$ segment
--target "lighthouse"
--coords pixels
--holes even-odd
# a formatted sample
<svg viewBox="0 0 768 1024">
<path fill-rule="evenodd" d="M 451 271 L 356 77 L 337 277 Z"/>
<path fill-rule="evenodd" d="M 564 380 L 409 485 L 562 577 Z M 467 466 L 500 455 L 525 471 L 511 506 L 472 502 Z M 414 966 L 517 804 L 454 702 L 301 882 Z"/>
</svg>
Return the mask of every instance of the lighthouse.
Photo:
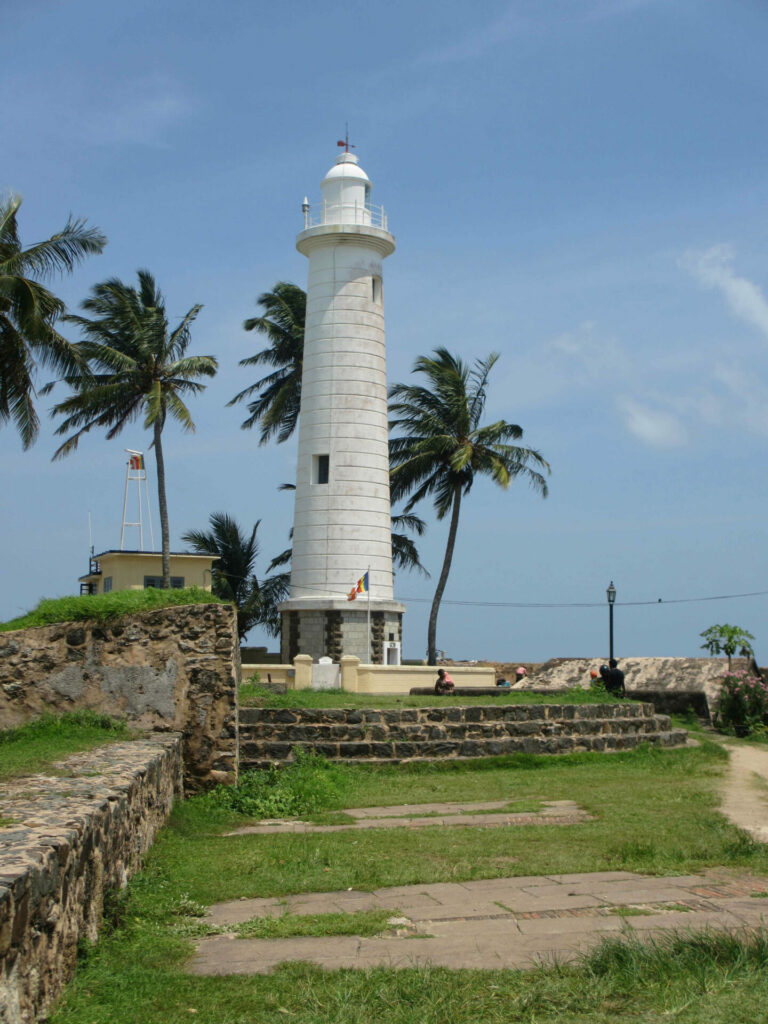
<svg viewBox="0 0 768 1024">
<path fill-rule="evenodd" d="M 393 600 L 384 301 L 382 263 L 396 248 L 383 207 L 371 205 L 371 181 L 347 145 L 321 183 L 321 203 L 312 207 L 305 198 L 302 209 L 305 222 L 295 246 L 309 261 L 298 450 L 290 596 L 281 606 L 281 657 L 289 663 L 298 653 L 338 661 L 346 654 L 377 664 L 399 662 L 404 606 Z"/>
</svg>

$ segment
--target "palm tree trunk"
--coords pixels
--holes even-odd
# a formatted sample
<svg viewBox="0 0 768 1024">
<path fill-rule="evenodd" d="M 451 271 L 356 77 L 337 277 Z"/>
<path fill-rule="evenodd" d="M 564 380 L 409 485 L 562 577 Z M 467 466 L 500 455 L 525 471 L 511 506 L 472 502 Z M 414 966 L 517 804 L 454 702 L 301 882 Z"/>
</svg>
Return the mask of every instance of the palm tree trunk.
<svg viewBox="0 0 768 1024">
<path fill-rule="evenodd" d="M 158 417 L 154 422 L 154 443 L 156 459 L 159 510 L 161 529 L 162 573 L 162 589 L 170 589 L 170 550 L 168 512 L 167 507 L 164 460 L 161 439 L 164 417 Z"/>
<path fill-rule="evenodd" d="M 449 533 L 443 565 L 430 612 L 428 628 L 428 665 L 435 665 L 437 660 L 436 639 L 436 633 L 437 619 L 439 607 L 447 581 L 451 565 L 455 545 L 461 501 L 461 483 L 457 483 L 454 488 L 454 493 Z"/>
</svg>

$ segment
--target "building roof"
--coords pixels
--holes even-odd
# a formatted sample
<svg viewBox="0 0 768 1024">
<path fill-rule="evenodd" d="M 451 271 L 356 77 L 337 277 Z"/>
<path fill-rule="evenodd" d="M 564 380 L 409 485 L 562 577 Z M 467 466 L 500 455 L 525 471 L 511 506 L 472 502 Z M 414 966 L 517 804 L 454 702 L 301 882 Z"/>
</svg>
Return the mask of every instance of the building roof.
<svg viewBox="0 0 768 1024">
<path fill-rule="evenodd" d="M 121 549 L 108 549 L 92 557 L 99 558 L 111 554 L 125 555 L 130 554 L 151 557 L 161 557 L 162 552 L 158 551 L 152 551 Z M 176 556 L 198 558 L 212 558 L 216 559 L 220 557 L 218 554 L 211 552 L 204 553 L 196 552 L 188 552 L 170 551 L 170 557 Z"/>
</svg>

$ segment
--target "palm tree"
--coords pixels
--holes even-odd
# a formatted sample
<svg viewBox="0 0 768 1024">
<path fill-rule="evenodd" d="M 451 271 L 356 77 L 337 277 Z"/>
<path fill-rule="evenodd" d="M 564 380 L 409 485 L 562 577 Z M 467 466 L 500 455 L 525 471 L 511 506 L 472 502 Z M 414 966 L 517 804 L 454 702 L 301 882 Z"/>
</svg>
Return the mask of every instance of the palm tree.
<svg viewBox="0 0 768 1024">
<path fill-rule="evenodd" d="M 238 634 L 241 641 L 255 625 L 262 625 L 274 636 L 280 632 L 280 617 L 276 605 L 287 596 L 288 588 L 281 576 L 268 578 L 259 583 L 254 570 L 259 547 L 256 535 L 261 521 L 256 522 L 249 537 L 243 534 L 236 520 L 227 514 L 219 512 L 209 515 L 210 531 L 188 530 L 181 538 L 197 552 L 218 554 L 219 559 L 213 570 L 212 589 L 214 594 L 235 604 L 237 609 Z"/>
<path fill-rule="evenodd" d="M 55 324 L 65 311 L 64 303 L 39 282 L 58 273 L 69 273 L 88 255 L 102 252 L 107 240 L 96 228 L 87 228 L 84 220 L 69 219 L 63 230 L 48 239 L 23 249 L 18 235 L 17 214 L 22 201 L 20 196 L 11 196 L 0 202 L 0 423 L 13 420 L 26 450 L 34 441 L 39 431 L 39 422 L 33 403 L 36 373 L 39 365 L 60 374 L 72 373 L 78 365 L 78 356 L 73 346 L 57 332 Z"/>
<path fill-rule="evenodd" d="M 470 367 L 441 347 L 434 350 L 433 358 L 419 357 L 414 364 L 414 373 L 424 374 L 428 386 L 398 384 L 390 387 L 390 429 L 403 431 L 403 436 L 390 439 L 391 489 L 393 500 L 409 498 L 404 508 L 407 514 L 424 498 L 432 495 L 438 520 L 451 513 L 448 539 L 442 569 L 431 608 L 428 630 L 428 663 L 436 664 L 436 634 L 437 616 L 453 557 L 462 499 L 471 489 L 476 475 L 488 475 L 504 489 L 518 476 L 524 476 L 535 490 L 543 496 L 547 494 L 545 478 L 539 470 L 549 471 L 549 465 L 537 451 L 508 443 L 522 438 L 522 428 L 502 420 L 481 427 L 489 375 L 499 355 L 494 354 Z"/>
<path fill-rule="evenodd" d="M 264 444 L 275 434 L 278 442 L 283 442 L 292 436 L 297 426 L 300 409 L 303 350 L 306 310 L 306 292 L 298 286 L 287 282 L 277 282 L 272 291 L 260 295 L 257 301 L 264 309 L 266 315 L 245 320 L 243 327 L 248 331 L 255 330 L 266 335 L 271 346 L 239 362 L 240 366 L 271 365 L 276 370 L 237 394 L 228 405 L 256 396 L 248 405 L 250 415 L 240 426 L 248 430 L 260 422 L 260 444 Z"/>
<path fill-rule="evenodd" d="M 80 307 L 93 315 L 91 319 L 74 315 L 66 316 L 67 321 L 78 325 L 86 338 L 75 346 L 88 371 L 79 368 L 62 378 L 75 393 L 54 407 L 54 413 L 66 417 L 55 433 L 62 435 L 78 428 L 55 452 L 55 460 L 76 449 L 81 436 L 95 427 L 106 427 L 108 440 L 116 437 L 127 424 L 143 415 L 145 428 L 153 430 L 162 539 L 162 572 L 164 589 L 170 587 L 170 548 L 162 433 L 168 416 L 178 421 L 185 431 L 194 431 L 194 424 L 182 396 L 200 393 L 205 387 L 197 378 L 215 376 L 218 364 L 213 356 L 184 356 L 190 342 L 190 327 L 202 306 L 196 305 L 189 310 L 175 329 L 170 330 L 163 297 L 148 270 L 138 270 L 139 288 L 133 288 L 114 278 L 93 286 L 91 295 Z"/>
</svg>

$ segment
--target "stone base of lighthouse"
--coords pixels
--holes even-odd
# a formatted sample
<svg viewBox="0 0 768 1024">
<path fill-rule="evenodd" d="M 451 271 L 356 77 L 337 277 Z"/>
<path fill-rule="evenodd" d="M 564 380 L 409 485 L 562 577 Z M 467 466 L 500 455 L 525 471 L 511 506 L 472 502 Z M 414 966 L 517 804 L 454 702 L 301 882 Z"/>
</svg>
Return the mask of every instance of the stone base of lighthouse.
<svg viewBox="0 0 768 1024">
<path fill-rule="evenodd" d="M 405 605 L 395 601 L 371 600 L 369 617 L 368 599 L 362 597 L 353 602 L 342 599 L 294 599 L 283 602 L 279 607 L 281 614 L 281 660 L 289 665 L 298 654 L 309 655 L 315 661 L 322 657 L 328 657 L 337 664 L 343 655 L 354 655 L 363 663 L 369 663 L 369 618 L 370 622 L 370 664 L 387 664 L 388 644 L 402 644 L 402 621 Z"/>
</svg>

